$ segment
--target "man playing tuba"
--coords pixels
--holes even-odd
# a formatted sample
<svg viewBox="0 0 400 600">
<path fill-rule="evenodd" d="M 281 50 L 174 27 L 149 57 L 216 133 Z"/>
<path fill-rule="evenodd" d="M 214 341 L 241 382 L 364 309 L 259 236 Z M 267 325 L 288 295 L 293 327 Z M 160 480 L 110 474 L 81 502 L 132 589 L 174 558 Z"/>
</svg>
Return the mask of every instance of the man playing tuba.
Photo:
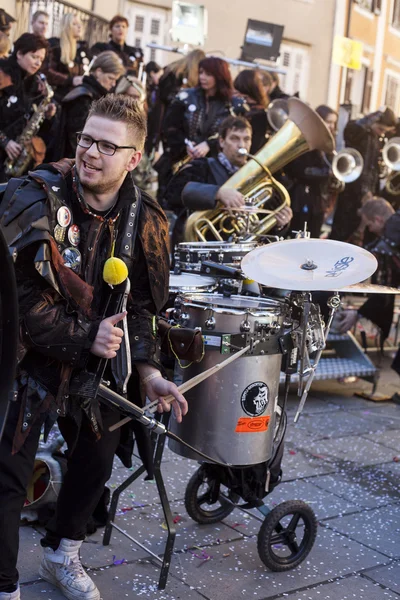
<svg viewBox="0 0 400 600">
<path fill-rule="evenodd" d="M 252 131 L 250 123 L 243 117 L 228 116 L 222 123 L 219 132 L 219 144 L 221 149 L 216 158 L 202 158 L 192 161 L 179 170 L 177 174 L 171 179 L 166 191 L 165 200 L 169 208 L 175 211 L 178 216 L 174 231 L 173 240 L 174 245 L 183 241 L 183 230 L 188 213 L 194 211 L 214 209 L 219 202 L 224 208 L 233 210 L 243 208 L 245 204 L 245 198 L 241 192 L 235 189 L 222 187 L 224 183 L 246 163 L 247 159 L 246 153 L 250 151 L 252 139 Z M 277 228 L 282 229 L 290 223 L 292 216 L 291 207 L 286 206 L 276 214 Z M 240 154 L 239 150 L 244 148 L 245 152 Z"/>
</svg>

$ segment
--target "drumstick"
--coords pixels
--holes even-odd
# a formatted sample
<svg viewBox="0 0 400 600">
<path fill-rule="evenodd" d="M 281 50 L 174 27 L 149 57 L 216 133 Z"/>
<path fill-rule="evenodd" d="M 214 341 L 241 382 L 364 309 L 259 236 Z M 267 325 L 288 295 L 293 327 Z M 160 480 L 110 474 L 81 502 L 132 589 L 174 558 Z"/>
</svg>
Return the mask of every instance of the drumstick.
<svg viewBox="0 0 400 600">
<path fill-rule="evenodd" d="M 229 357 L 220 363 L 195 376 L 178 387 L 179 392 L 183 394 L 188 391 L 220 370 L 224 368 L 245 353 L 251 348 L 251 344 L 250 344 Z M 152 413 L 156 412 L 156 409 L 159 402 L 156 400 L 146 405 L 145 409 Z M 171 395 L 169 395 L 163 399 L 170 404 L 175 398 Z M 260 340 L 256 340 L 253 345 L 254 347 Z"/>
<path fill-rule="evenodd" d="M 232 355 L 220 363 L 195 376 L 178 387 L 178 391 L 183 394 L 228 365 L 248 351 L 251 347 L 251 343 L 249 345 Z M 132 419 L 130 417 L 126 417 L 109 428 L 110 432 L 115 430 L 124 425 Z M 157 400 L 147 404 L 144 408 L 152 413 L 156 412 L 159 401 Z M 173 395 L 169 395 L 163 399 L 170 404 L 175 399 Z M 259 339 L 253 343 L 253 347 L 259 343 Z"/>
</svg>

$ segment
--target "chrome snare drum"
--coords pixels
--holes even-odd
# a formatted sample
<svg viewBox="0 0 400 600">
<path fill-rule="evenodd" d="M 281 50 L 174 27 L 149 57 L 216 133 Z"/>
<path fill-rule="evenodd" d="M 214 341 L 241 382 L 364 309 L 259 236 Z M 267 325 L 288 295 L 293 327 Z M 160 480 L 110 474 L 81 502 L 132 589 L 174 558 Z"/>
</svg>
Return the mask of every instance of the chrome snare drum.
<svg viewBox="0 0 400 600">
<path fill-rule="evenodd" d="M 257 242 L 240 242 L 236 243 L 212 241 L 210 242 L 203 242 L 179 243 L 175 249 L 175 269 L 179 272 L 200 272 L 201 266 L 203 261 L 207 260 L 226 265 L 240 267 L 241 260 L 246 254 L 258 246 Z"/>
<path fill-rule="evenodd" d="M 171 272 L 170 274 L 169 289 L 171 294 L 186 293 L 211 293 L 217 288 L 216 280 L 211 277 L 195 274 L 188 273 L 176 274 Z"/>
<path fill-rule="evenodd" d="M 180 438 L 214 459 L 233 465 L 252 465 L 264 462 L 271 457 L 274 433 L 280 370 L 282 357 L 279 340 L 283 332 L 283 324 L 286 312 L 286 304 L 282 301 L 266 298 L 251 298 L 239 296 L 224 297 L 219 294 L 185 294 L 177 299 L 177 315 L 180 323 L 191 328 L 200 327 L 203 333 L 206 351 L 203 360 L 184 369 L 176 368 L 176 381 L 185 381 L 221 362 L 236 350 L 253 343 L 252 348 L 245 354 L 201 383 L 185 394 L 189 404 L 189 411 L 180 425 L 173 419 L 170 427 Z M 199 456 L 174 440 L 168 440 L 171 450 L 182 456 L 199 460 Z"/>
</svg>

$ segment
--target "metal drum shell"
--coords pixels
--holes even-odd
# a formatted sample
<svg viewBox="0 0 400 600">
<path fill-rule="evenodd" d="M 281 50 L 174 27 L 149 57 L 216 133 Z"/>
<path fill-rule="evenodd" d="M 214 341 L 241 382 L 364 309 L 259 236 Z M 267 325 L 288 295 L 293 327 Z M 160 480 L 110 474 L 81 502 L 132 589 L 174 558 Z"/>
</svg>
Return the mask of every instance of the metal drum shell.
<svg viewBox="0 0 400 600">
<path fill-rule="evenodd" d="M 202 261 L 207 260 L 230 266 L 239 266 L 243 257 L 249 252 L 258 246 L 258 242 L 222 242 L 212 241 L 210 242 L 183 242 L 178 244 L 175 249 L 175 260 L 178 270 L 185 272 L 200 272 Z"/>
<path fill-rule="evenodd" d="M 214 459 L 231 465 L 242 466 L 263 463 L 271 457 L 274 436 L 279 380 L 282 354 L 268 354 L 270 355 L 246 356 L 241 357 L 185 394 L 190 410 L 179 425 L 175 419 L 171 419 L 170 426 L 171 430 L 186 442 Z M 253 332 L 256 321 L 262 319 L 269 323 L 282 325 L 284 318 L 281 302 L 262 298 L 258 299 L 235 296 L 225 299 L 215 294 L 203 299 L 198 294 L 182 297 L 182 309 L 188 318 L 187 327 L 202 327 L 203 333 L 212 337 L 214 332 L 205 329 L 205 320 L 212 313 L 216 321 L 215 331 L 233 334 L 240 333 L 241 324 L 245 319 Z M 207 345 L 205 355 L 201 363 L 194 364 L 185 369 L 176 368 L 176 379 L 186 381 L 207 369 L 223 361 L 227 356 Z M 249 414 L 244 407 L 252 389 L 266 392 L 268 401 L 263 411 L 256 414 Z M 199 455 L 174 440 L 169 439 L 169 446 L 172 451 L 182 456 L 196 460 L 201 460 Z M 251 428 L 262 423 L 262 429 L 253 432 Z M 229 307 L 229 300 L 233 300 L 234 307 Z M 217 305 L 224 302 L 225 306 Z M 267 417 L 269 421 L 265 427 Z"/>
</svg>

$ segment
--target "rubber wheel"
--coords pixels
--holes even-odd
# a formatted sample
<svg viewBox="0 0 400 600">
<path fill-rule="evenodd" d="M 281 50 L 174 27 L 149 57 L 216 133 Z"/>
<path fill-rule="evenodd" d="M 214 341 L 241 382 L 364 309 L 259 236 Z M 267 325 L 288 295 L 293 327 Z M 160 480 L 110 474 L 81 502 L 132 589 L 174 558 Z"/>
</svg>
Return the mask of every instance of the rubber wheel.
<svg viewBox="0 0 400 600">
<path fill-rule="evenodd" d="M 213 485 L 217 485 L 215 481 L 208 478 L 201 466 L 192 476 L 189 481 L 185 493 L 185 508 L 190 517 L 199 524 L 211 524 L 216 523 L 227 517 L 236 507 L 231 503 L 239 501 L 239 496 L 233 493 L 229 490 L 224 494 L 221 490 L 217 502 L 212 502 Z"/>
<path fill-rule="evenodd" d="M 318 525 L 316 517 L 311 507 L 301 500 L 290 500 L 282 503 L 275 507 L 266 517 L 260 529 L 257 542 L 258 552 L 263 563 L 272 571 L 285 571 L 295 568 L 307 557 L 313 546 L 316 538 Z"/>
</svg>

